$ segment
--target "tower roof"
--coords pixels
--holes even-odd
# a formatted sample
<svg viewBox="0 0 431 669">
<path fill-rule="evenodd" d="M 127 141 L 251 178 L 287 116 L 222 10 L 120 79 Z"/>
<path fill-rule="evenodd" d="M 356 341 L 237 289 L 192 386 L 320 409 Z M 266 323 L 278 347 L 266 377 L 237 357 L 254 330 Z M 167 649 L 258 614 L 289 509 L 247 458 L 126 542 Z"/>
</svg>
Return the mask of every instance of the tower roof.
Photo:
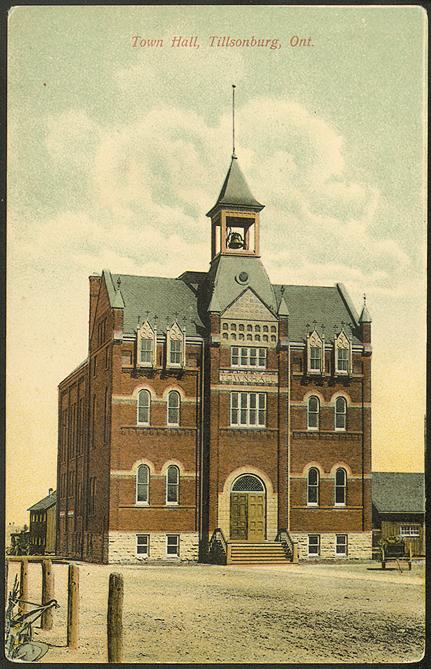
<svg viewBox="0 0 431 669">
<path fill-rule="evenodd" d="M 211 216 L 217 208 L 224 206 L 232 206 L 259 211 L 263 209 L 264 205 L 258 202 L 252 194 L 245 178 L 239 166 L 237 156 L 232 156 L 231 162 L 225 179 L 216 203 L 206 215 Z"/>
<path fill-rule="evenodd" d="M 359 319 L 359 323 L 371 323 L 372 319 L 368 310 L 366 302 L 366 297 L 364 294 L 364 301 L 362 310 Z"/>
</svg>

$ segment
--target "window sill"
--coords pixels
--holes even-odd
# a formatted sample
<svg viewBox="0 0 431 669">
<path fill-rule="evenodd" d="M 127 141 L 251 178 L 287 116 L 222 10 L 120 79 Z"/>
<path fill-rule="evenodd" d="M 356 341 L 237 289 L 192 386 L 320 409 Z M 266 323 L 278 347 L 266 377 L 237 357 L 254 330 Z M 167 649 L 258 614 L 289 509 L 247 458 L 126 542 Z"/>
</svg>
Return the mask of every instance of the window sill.
<svg viewBox="0 0 431 669">
<path fill-rule="evenodd" d="M 136 502 L 135 505 L 137 507 L 148 507 L 150 506 L 149 502 Z"/>
<path fill-rule="evenodd" d="M 317 503 L 307 503 L 307 508 L 318 508 L 319 506 L 320 505 L 316 502 Z"/>
</svg>

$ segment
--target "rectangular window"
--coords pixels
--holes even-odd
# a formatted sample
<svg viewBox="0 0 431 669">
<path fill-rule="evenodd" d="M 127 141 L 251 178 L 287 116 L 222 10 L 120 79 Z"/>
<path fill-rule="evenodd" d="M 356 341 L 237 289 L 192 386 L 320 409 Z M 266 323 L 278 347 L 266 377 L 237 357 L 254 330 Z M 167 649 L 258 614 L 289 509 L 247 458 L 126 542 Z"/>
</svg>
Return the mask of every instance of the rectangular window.
<svg viewBox="0 0 431 669">
<path fill-rule="evenodd" d="M 401 525 L 400 528 L 400 536 L 405 537 L 419 537 L 420 535 L 420 529 L 418 525 Z"/>
<path fill-rule="evenodd" d="M 141 338 L 140 357 L 140 363 L 147 365 L 151 365 L 153 361 L 153 340 L 148 338 Z"/>
<path fill-rule="evenodd" d="M 348 371 L 348 361 L 349 353 L 348 349 L 337 348 L 337 371 L 347 373 Z"/>
<path fill-rule="evenodd" d="M 311 371 L 320 371 L 321 369 L 321 357 L 322 353 L 320 347 L 312 346 L 310 348 L 310 367 Z"/>
<path fill-rule="evenodd" d="M 95 440 L 96 419 L 96 395 L 93 395 L 92 406 L 92 422 L 91 427 L 92 425 L 91 440 L 91 444 L 94 448 L 96 439 Z"/>
<path fill-rule="evenodd" d="M 171 339 L 170 342 L 170 364 L 176 366 L 181 366 L 181 358 L 182 344 L 181 340 L 177 340 Z"/>
<path fill-rule="evenodd" d="M 137 534 L 136 537 L 136 554 L 139 556 L 144 556 L 148 557 L 149 553 L 149 535 L 143 534 Z"/>
<path fill-rule="evenodd" d="M 104 441 L 105 445 L 108 441 L 109 429 L 109 399 L 108 388 L 105 388 L 104 405 Z"/>
<path fill-rule="evenodd" d="M 346 534 L 338 534 L 340 535 L 336 535 L 336 546 L 335 551 L 337 556 L 347 556 L 348 552 L 348 548 L 347 544 L 348 538 Z"/>
<path fill-rule="evenodd" d="M 94 377 L 96 375 L 97 361 L 97 356 L 95 355 L 92 361 L 92 373 Z"/>
<path fill-rule="evenodd" d="M 131 367 L 132 365 L 132 352 L 124 350 L 121 353 L 121 357 L 122 367 Z"/>
<path fill-rule="evenodd" d="M 319 556 L 320 554 L 320 535 L 315 534 L 317 535 L 308 535 L 308 555 L 311 556 Z"/>
<path fill-rule="evenodd" d="M 233 426 L 262 427 L 266 427 L 266 393 L 260 393 L 232 392 L 230 396 L 230 424 Z"/>
<path fill-rule="evenodd" d="M 239 347 L 233 346 L 231 349 L 231 367 L 254 368 L 262 369 L 266 368 L 267 362 L 267 348 L 247 347 Z"/>
<path fill-rule="evenodd" d="M 166 552 L 168 557 L 176 556 L 177 558 L 179 555 L 179 535 L 167 535 L 167 541 Z"/>
</svg>

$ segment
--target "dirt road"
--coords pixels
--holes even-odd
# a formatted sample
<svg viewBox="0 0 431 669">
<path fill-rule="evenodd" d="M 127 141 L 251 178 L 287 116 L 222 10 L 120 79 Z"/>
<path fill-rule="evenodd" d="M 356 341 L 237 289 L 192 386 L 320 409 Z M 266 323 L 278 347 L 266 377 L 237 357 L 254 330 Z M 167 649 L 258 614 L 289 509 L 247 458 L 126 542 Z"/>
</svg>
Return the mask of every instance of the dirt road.
<svg viewBox="0 0 431 669">
<path fill-rule="evenodd" d="M 54 644 L 43 662 L 106 662 L 106 610 L 109 572 L 117 571 L 124 574 L 124 662 L 155 663 L 201 663 L 372 662 L 411 662 L 421 657 L 424 645 L 424 574 L 422 565 L 414 565 L 412 572 L 392 570 L 381 571 L 377 562 L 355 564 L 305 564 L 276 567 L 168 566 L 129 567 L 116 565 L 102 566 L 80 563 L 80 646 L 78 652 L 65 648 L 67 596 L 67 566 L 55 565 L 56 595 L 61 607 L 56 613 L 55 628 L 50 632 L 36 631 L 35 638 Z M 40 602 L 40 565 L 30 565 L 30 596 Z M 10 564 L 9 584 L 18 567 Z"/>
</svg>

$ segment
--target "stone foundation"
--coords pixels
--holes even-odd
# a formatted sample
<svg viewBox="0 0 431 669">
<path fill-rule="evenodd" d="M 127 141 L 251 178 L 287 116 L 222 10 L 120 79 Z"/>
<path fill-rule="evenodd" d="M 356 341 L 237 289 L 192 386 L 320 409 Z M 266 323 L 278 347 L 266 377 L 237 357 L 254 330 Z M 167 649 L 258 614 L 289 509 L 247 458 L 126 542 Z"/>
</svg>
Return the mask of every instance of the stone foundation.
<svg viewBox="0 0 431 669">
<path fill-rule="evenodd" d="M 290 532 L 291 537 L 298 542 L 299 556 L 299 560 L 332 559 L 372 559 L 372 531 L 368 532 L 348 532 L 344 533 L 340 532 L 335 533 L 321 532 L 298 533 L 294 532 Z M 308 538 L 309 534 L 318 534 L 320 537 L 320 556 L 308 556 Z M 336 543 L 336 534 L 347 534 L 347 556 L 337 555 L 335 551 Z"/>
<path fill-rule="evenodd" d="M 199 542 L 198 533 L 190 533 L 178 532 L 179 540 L 179 556 L 167 556 L 166 548 L 167 540 L 167 534 L 173 534 L 175 533 L 147 532 L 131 532 L 111 531 L 109 534 L 109 540 L 108 559 L 109 563 L 130 564 L 149 563 L 162 561 L 171 562 L 198 561 Z M 145 534 L 149 536 L 149 549 L 148 556 L 137 554 L 136 545 L 136 538 L 138 534 Z"/>
</svg>

